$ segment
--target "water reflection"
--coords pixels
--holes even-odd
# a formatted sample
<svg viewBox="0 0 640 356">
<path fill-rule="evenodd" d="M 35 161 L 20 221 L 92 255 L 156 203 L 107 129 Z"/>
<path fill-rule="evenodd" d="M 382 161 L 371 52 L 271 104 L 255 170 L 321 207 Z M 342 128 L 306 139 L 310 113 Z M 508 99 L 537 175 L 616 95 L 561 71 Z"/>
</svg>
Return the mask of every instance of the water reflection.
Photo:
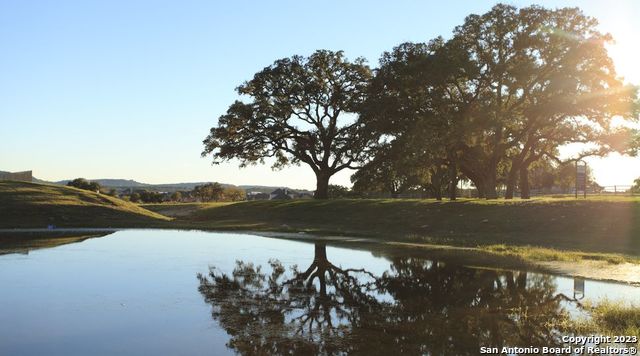
<svg viewBox="0 0 640 356">
<path fill-rule="evenodd" d="M 574 288 L 573 286 L 574 292 L 574 297 L 577 301 L 578 300 L 584 299 L 585 295 L 585 280 L 582 278 L 577 277 L 573 279 L 574 283 Z"/>
<path fill-rule="evenodd" d="M 222 273 L 212 266 L 208 275 L 198 275 L 200 292 L 211 307 L 211 315 L 230 336 L 229 347 L 243 354 L 308 354 L 371 353 L 396 352 L 411 354 L 476 355 L 481 347 L 494 347 L 528 345 L 550 346 L 559 345 L 558 325 L 569 316 L 565 305 L 573 300 L 558 292 L 551 276 L 518 272 L 477 269 L 439 263 L 417 258 L 393 258 L 387 271 L 377 276 L 363 269 L 341 268 L 328 261 L 325 245 L 318 242 L 315 246 L 314 260 L 304 271 L 295 266 L 288 269 L 277 260 L 271 260 L 267 269 L 239 260 L 231 274 Z"/>
<path fill-rule="evenodd" d="M 79 243 L 89 239 L 103 237 L 114 233 L 114 231 L 95 231 L 87 230 L 85 231 L 47 231 L 43 232 L 39 231 L 18 231 L 14 232 L 0 231 L 0 255 L 9 254 L 20 254 L 27 255 L 33 250 L 49 248 L 60 246 L 68 244 Z"/>
</svg>

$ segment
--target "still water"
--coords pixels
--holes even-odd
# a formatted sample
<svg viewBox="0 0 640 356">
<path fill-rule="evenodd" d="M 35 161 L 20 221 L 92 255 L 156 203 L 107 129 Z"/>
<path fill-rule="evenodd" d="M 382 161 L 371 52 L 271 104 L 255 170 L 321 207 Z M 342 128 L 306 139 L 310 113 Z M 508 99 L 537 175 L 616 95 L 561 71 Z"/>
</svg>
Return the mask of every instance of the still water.
<svg viewBox="0 0 640 356">
<path fill-rule="evenodd" d="M 557 332 L 547 325 L 564 314 L 579 315 L 578 302 L 603 300 L 640 301 L 640 288 L 622 284 L 586 281 L 522 271 L 502 271 L 464 267 L 415 257 L 391 256 L 359 250 L 239 234 L 188 231 L 126 230 L 83 242 L 18 254 L 0 255 L 0 355 L 197 355 L 307 353 L 381 353 L 385 351 L 412 354 L 477 354 L 480 346 L 529 345 L 552 346 L 557 340 Z"/>
</svg>

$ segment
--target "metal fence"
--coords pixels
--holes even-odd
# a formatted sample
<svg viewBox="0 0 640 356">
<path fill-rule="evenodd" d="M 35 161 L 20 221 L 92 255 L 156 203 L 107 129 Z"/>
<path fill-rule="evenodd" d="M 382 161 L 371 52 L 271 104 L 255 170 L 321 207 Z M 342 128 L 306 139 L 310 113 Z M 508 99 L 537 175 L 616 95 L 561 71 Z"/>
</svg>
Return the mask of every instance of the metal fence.
<svg viewBox="0 0 640 356">
<path fill-rule="evenodd" d="M 631 185 L 612 185 L 610 186 L 605 186 L 587 187 L 586 196 L 640 196 L 640 191 L 634 191 Z M 435 194 L 424 191 L 412 191 L 393 195 L 389 193 L 375 192 L 377 193 L 368 193 L 361 197 L 367 199 L 387 199 L 391 198 L 406 199 L 435 199 Z M 575 196 L 576 193 L 575 188 L 570 188 L 552 187 L 554 188 L 534 189 L 530 189 L 530 197 L 537 197 L 548 196 L 552 197 Z M 458 188 L 456 194 L 457 198 L 479 198 L 477 189 L 472 188 Z M 506 189 L 498 189 L 498 196 L 503 199 Z M 520 191 L 514 191 L 514 198 L 520 198 Z M 448 198 L 447 192 L 443 192 L 442 196 L 443 200 Z M 584 191 L 579 191 L 577 196 L 584 197 Z"/>
<path fill-rule="evenodd" d="M 609 186 L 603 186 L 587 187 L 586 192 L 586 196 L 629 196 L 640 195 L 640 191 L 634 190 L 632 185 L 613 185 Z M 543 196 L 548 195 L 552 196 L 557 195 L 571 195 L 575 196 L 576 192 L 575 188 L 568 189 L 554 189 L 550 190 L 542 189 L 531 189 L 531 196 Z M 585 192 L 581 190 L 582 191 L 578 191 L 578 196 L 584 196 Z"/>
</svg>

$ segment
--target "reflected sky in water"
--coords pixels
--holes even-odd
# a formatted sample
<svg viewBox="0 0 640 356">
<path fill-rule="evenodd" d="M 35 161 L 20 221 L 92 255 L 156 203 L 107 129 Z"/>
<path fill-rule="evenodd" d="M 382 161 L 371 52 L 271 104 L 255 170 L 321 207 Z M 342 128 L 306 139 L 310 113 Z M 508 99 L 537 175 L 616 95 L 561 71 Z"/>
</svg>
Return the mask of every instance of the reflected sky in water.
<svg viewBox="0 0 640 356">
<path fill-rule="evenodd" d="M 428 343 L 437 342 L 424 333 L 431 329 L 444 333 L 446 322 L 431 319 L 448 309 L 458 313 L 449 320 L 465 320 L 470 326 L 466 331 L 493 325 L 499 329 L 486 336 L 503 335 L 507 324 L 492 323 L 492 316 L 505 317 L 499 305 L 530 299 L 534 304 L 544 300 L 550 301 L 560 293 L 573 297 L 573 279 L 518 272 L 494 272 L 433 263 L 419 259 L 374 257 L 370 252 L 331 247 L 318 249 L 314 244 L 227 233 L 143 230 L 127 230 L 97 239 L 31 252 L 27 255 L 0 255 L 0 354 L 47 355 L 90 354 L 232 354 L 237 351 L 250 353 L 252 349 L 242 337 L 252 333 L 234 320 L 240 314 L 229 301 L 269 301 L 267 292 L 280 303 L 289 303 L 289 314 L 273 302 L 253 311 L 260 314 L 267 310 L 269 318 L 284 318 L 285 324 L 302 315 L 305 306 L 318 305 L 331 309 L 329 320 L 342 319 L 340 333 L 351 338 L 348 346 L 334 340 L 317 350 L 332 351 L 364 345 L 363 340 L 374 335 L 383 342 L 391 342 L 384 330 L 395 330 L 415 350 L 429 351 Z M 244 262 L 243 277 L 252 268 L 260 267 L 266 284 L 243 292 L 242 298 L 229 299 L 229 287 L 223 294 L 215 277 L 232 280 L 239 267 L 236 261 Z M 640 288 L 617 284 L 585 281 L 586 299 L 602 298 L 640 300 Z M 305 282 L 304 274 L 314 262 L 330 263 L 324 293 L 317 277 L 312 286 Z M 272 328 L 268 331 L 285 347 L 294 347 L 299 340 L 292 339 L 290 329 Z M 473 351 L 473 342 L 485 341 L 479 333 L 461 344 L 440 346 L 441 350 Z M 269 279 L 280 267 L 283 271 L 273 283 Z M 227 306 L 227 316 L 215 311 Z M 398 329 L 398 325 L 411 325 L 411 330 Z M 494 314 L 480 315 L 478 310 L 489 310 Z M 209 275 L 209 265 L 216 268 L 213 276 Z M 285 287 L 295 292 L 282 293 L 282 283 Z M 550 311 L 568 307 L 552 305 Z M 443 287 L 439 292 L 429 290 L 434 286 Z M 518 323 L 518 328 L 535 324 Z M 300 350 L 309 350 L 303 342 Z M 539 313 L 540 322 L 546 313 Z M 353 293 L 360 287 L 363 293 Z"/>
</svg>

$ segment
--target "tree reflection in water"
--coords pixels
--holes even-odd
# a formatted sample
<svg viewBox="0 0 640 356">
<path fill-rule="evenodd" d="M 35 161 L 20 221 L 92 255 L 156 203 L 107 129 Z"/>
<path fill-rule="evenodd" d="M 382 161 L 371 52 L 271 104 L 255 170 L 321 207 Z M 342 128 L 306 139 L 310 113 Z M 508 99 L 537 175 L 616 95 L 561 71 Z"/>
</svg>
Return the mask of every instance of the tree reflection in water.
<svg viewBox="0 0 640 356">
<path fill-rule="evenodd" d="M 325 354 L 397 352 L 411 354 L 456 355 L 476 355 L 481 347 L 524 346 L 547 346 L 560 345 L 557 325 L 568 317 L 562 303 L 570 299 L 557 293 L 552 277 L 516 272 L 474 269 L 413 258 L 394 258 L 389 270 L 378 277 L 363 269 L 343 269 L 332 264 L 327 258 L 325 245 L 317 243 L 313 262 L 304 272 L 294 266 L 288 272 L 278 260 L 270 261 L 270 272 L 264 272 L 261 267 L 239 261 L 231 275 L 220 273 L 212 266 L 208 275 L 198 275 L 200 282 L 199 291 L 212 307 L 212 316 L 230 335 L 229 347 L 243 354 Z"/>
</svg>

